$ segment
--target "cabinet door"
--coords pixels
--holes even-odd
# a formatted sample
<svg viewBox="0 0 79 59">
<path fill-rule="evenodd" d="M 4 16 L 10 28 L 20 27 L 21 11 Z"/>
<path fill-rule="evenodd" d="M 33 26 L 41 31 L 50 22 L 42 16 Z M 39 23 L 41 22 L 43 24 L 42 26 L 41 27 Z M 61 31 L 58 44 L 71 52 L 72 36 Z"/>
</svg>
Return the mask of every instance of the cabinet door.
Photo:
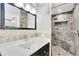
<svg viewBox="0 0 79 59">
<path fill-rule="evenodd" d="M 49 56 L 49 43 L 47 44 L 40 49 L 38 51 L 31 55 L 32 56 Z"/>
</svg>

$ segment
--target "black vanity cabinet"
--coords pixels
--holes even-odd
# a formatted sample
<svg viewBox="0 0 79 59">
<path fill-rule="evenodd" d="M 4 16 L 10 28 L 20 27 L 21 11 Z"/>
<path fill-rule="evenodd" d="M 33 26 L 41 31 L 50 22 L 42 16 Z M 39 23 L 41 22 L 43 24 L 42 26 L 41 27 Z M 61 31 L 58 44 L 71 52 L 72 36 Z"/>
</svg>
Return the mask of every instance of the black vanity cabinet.
<svg viewBox="0 0 79 59">
<path fill-rule="evenodd" d="M 33 54 L 30 56 L 49 56 L 49 43 L 47 44 L 37 51 Z"/>
</svg>

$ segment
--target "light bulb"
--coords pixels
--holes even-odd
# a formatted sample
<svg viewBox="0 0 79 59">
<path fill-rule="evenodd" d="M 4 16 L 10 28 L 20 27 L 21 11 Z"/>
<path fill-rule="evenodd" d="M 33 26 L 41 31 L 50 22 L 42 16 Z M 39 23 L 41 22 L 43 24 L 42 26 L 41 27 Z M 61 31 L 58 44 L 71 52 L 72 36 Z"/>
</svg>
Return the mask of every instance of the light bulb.
<svg viewBox="0 0 79 59">
<path fill-rule="evenodd" d="M 59 14 L 62 10 L 60 9 L 58 10 Z"/>
<path fill-rule="evenodd" d="M 13 3 L 18 7 L 23 8 L 24 7 L 23 3 Z"/>
</svg>

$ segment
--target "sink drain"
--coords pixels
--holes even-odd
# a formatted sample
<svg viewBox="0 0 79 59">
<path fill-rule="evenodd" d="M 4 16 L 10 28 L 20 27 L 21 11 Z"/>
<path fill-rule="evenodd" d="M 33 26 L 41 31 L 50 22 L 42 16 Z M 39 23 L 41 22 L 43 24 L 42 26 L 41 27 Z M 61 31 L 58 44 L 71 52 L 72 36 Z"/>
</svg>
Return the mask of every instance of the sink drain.
<svg viewBox="0 0 79 59">
<path fill-rule="evenodd" d="M 30 49 L 29 47 L 28 49 Z"/>
</svg>

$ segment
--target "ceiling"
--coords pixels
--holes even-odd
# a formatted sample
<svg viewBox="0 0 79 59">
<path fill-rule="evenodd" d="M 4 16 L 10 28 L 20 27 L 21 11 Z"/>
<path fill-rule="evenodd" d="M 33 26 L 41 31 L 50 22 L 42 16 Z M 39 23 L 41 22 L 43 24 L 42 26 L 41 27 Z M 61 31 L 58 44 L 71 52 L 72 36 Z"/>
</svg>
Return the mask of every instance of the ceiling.
<svg viewBox="0 0 79 59">
<path fill-rule="evenodd" d="M 53 14 L 61 13 L 67 11 L 72 10 L 74 6 L 74 3 L 51 3 L 51 7 L 52 13 Z M 27 3 L 29 4 L 38 11 L 39 9 L 43 10 L 47 10 L 47 8 L 45 7 L 47 7 L 49 3 Z M 61 12 L 58 11 L 62 10 L 61 11 Z"/>
<path fill-rule="evenodd" d="M 74 7 L 75 4 L 73 3 L 52 3 L 51 6 L 52 6 L 51 9 L 51 14 L 53 15 L 66 12 L 73 11 Z"/>
<path fill-rule="evenodd" d="M 54 8 L 61 5 L 66 4 L 64 3 L 53 3 L 52 2 L 51 7 Z"/>
</svg>

